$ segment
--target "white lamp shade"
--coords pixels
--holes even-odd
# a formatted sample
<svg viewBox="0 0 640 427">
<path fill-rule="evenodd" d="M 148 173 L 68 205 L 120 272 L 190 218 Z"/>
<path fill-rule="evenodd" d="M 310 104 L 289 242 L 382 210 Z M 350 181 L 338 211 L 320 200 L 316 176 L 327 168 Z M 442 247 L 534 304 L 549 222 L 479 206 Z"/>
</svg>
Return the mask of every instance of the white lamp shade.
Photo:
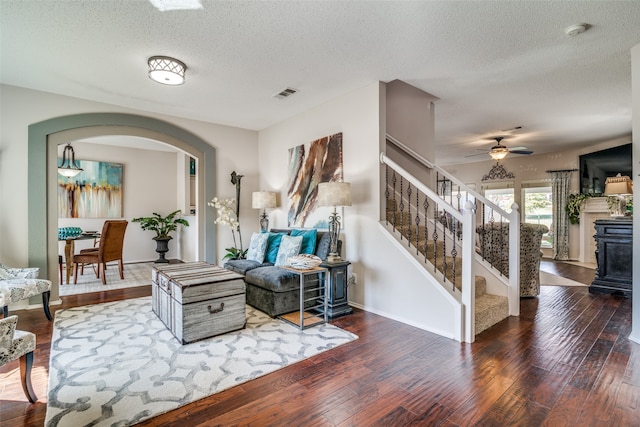
<svg viewBox="0 0 640 427">
<path fill-rule="evenodd" d="M 327 182 L 318 184 L 318 206 L 351 206 L 352 204 L 351 198 L 350 183 L 342 182 Z"/>
<path fill-rule="evenodd" d="M 615 177 L 608 177 L 605 182 L 605 188 L 604 195 L 628 195 L 633 193 L 632 180 L 627 176 L 622 176 L 619 174 Z"/>
<path fill-rule="evenodd" d="M 257 209 L 276 208 L 276 192 L 252 192 L 252 208 Z"/>
</svg>

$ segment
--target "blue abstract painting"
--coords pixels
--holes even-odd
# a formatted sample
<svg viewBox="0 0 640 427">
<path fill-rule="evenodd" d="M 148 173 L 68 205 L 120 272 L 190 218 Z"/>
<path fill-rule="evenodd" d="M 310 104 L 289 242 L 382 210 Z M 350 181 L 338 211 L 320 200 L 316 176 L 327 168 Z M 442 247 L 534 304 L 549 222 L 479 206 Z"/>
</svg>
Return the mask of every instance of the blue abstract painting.
<svg viewBox="0 0 640 427">
<path fill-rule="evenodd" d="M 82 160 L 78 161 L 83 171 L 73 177 L 64 177 L 58 173 L 58 218 L 122 218 L 122 181 L 123 165 L 116 163 Z M 58 165 L 61 162 L 59 158 Z"/>
</svg>

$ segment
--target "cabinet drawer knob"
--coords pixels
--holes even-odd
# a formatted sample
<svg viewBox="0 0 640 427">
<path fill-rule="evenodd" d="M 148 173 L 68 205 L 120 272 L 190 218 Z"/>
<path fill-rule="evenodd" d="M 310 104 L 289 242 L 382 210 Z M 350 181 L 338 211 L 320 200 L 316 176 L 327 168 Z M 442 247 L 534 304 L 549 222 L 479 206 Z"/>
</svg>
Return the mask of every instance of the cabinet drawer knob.
<svg viewBox="0 0 640 427">
<path fill-rule="evenodd" d="M 210 305 L 208 306 L 208 310 L 210 314 L 213 314 L 218 313 L 223 311 L 224 307 L 224 303 L 222 301 L 220 304 L 220 307 L 216 309 L 212 309 L 212 306 Z"/>
</svg>

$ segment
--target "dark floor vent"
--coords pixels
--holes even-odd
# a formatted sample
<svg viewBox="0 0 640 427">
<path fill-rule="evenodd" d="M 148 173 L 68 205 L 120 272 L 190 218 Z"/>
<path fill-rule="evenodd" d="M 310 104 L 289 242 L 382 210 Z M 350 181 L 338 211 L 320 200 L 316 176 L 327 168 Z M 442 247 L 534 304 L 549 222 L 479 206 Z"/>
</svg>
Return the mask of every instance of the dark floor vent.
<svg viewBox="0 0 640 427">
<path fill-rule="evenodd" d="M 285 99 L 298 92 L 298 90 L 291 88 L 287 88 L 273 96 L 276 98 L 281 99 Z"/>
</svg>

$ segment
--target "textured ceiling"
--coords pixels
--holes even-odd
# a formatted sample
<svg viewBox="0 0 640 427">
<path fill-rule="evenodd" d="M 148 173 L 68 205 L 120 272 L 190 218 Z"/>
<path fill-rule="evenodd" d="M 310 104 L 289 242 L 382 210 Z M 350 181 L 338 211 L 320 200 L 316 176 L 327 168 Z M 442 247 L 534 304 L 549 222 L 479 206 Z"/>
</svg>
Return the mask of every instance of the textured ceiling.
<svg viewBox="0 0 640 427">
<path fill-rule="evenodd" d="M 631 75 L 630 48 L 640 43 L 640 1 L 379 1 L 289 1 L 245 2 L 203 1 L 204 9 L 160 12 L 147 1 L 66 1 L 0 0 L 0 83 L 256 130 L 265 128 L 353 90 L 378 81 L 403 80 L 440 98 L 436 105 L 436 160 L 445 165 L 493 145 L 482 138 L 519 125 L 524 127 L 504 142 L 508 146 L 526 146 L 538 153 L 557 151 L 627 135 L 631 132 Z M 154 55 L 174 56 L 187 64 L 187 81 L 183 86 L 169 87 L 152 82 L 147 76 L 146 59 Z M 589 23 L 590 29 L 577 37 L 565 37 L 564 28 L 578 22 Z M 288 86 L 301 91 L 284 101 L 272 96 Z M 465 160 L 486 160 L 483 155 Z"/>
</svg>

